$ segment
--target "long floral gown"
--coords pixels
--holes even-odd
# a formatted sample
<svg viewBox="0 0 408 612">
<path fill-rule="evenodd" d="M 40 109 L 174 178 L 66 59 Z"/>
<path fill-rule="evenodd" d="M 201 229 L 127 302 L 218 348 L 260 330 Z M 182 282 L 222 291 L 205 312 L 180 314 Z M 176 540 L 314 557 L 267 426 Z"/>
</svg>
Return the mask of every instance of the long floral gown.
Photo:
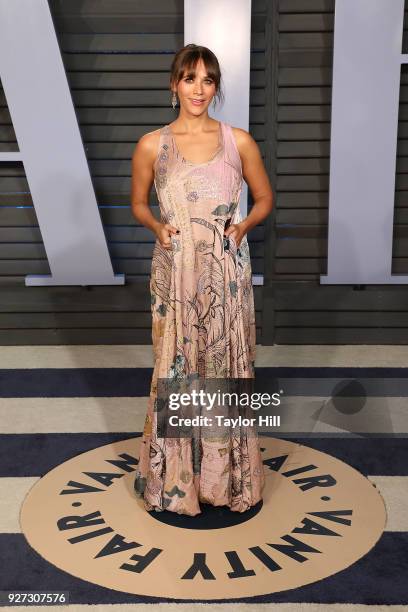
<svg viewBox="0 0 408 612">
<path fill-rule="evenodd" d="M 147 412 L 134 484 L 136 493 L 143 497 L 145 510 L 172 511 L 180 514 L 195 515 L 201 513 L 200 502 L 228 507 L 233 511 L 243 512 L 261 500 L 265 480 L 258 435 L 247 436 L 245 429 L 235 429 L 221 438 L 209 439 L 190 437 L 159 437 L 157 426 L 157 380 L 198 376 L 202 378 L 254 378 L 256 332 L 250 256 L 246 234 L 238 249 L 232 235 L 228 239 L 222 235 L 227 224 L 241 221 L 239 202 L 243 179 L 241 161 L 231 125 L 220 121 L 218 147 L 213 157 L 205 163 L 196 163 L 186 160 L 179 152 L 169 124 L 161 128 L 158 154 L 154 168 L 154 183 L 160 207 L 161 220 L 178 228 L 180 233 L 171 235 L 171 249 L 166 249 L 156 240 L 152 260 L 150 285 L 154 366 Z"/>
</svg>

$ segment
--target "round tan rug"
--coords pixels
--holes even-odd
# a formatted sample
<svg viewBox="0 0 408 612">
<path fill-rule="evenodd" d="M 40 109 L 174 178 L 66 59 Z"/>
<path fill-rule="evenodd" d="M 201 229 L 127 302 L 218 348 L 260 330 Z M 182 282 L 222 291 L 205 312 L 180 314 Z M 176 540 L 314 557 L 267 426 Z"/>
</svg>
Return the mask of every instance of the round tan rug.
<svg viewBox="0 0 408 612">
<path fill-rule="evenodd" d="M 329 455 L 290 441 L 260 436 L 266 480 L 263 502 L 244 514 L 202 504 L 203 513 L 195 517 L 182 516 L 166 511 L 159 513 L 146 513 L 142 500 L 135 497 L 133 483 L 140 441 L 139 437 L 110 444 L 79 455 L 53 469 L 36 483 L 25 498 L 20 515 L 21 529 L 29 543 L 42 557 L 62 570 L 87 581 L 119 591 L 148 596 L 211 600 L 253 596 L 291 589 L 320 580 L 346 568 L 362 557 L 375 545 L 385 528 L 386 514 L 383 499 L 372 483 L 359 472 L 343 462 Z"/>
</svg>

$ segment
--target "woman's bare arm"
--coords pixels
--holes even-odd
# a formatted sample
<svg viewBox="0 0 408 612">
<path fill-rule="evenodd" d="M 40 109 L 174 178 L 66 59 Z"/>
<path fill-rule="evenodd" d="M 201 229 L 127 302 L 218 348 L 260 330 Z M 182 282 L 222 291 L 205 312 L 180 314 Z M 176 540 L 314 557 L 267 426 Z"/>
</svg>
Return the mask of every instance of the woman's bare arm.
<svg viewBox="0 0 408 612">
<path fill-rule="evenodd" d="M 232 225 L 226 230 L 225 234 L 234 233 L 238 247 L 244 234 L 260 223 L 269 215 L 273 208 L 273 193 L 269 178 L 266 172 L 258 145 L 251 135 L 246 131 L 240 128 L 233 128 L 233 132 L 236 139 L 237 146 L 241 159 L 243 177 L 247 183 L 254 201 L 254 203 L 248 216 L 238 224 Z"/>
<path fill-rule="evenodd" d="M 132 157 L 131 205 L 132 214 L 141 223 L 153 231 L 156 232 L 160 223 L 154 216 L 149 205 L 149 195 L 154 180 L 153 165 L 156 158 L 158 142 L 158 136 L 153 131 L 142 136 L 135 147 Z"/>
<path fill-rule="evenodd" d="M 171 248 L 170 234 L 177 233 L 177 228 L 169 224 L 165 224 L 158 220 L 156 218 L 151 211 L 149 204 L 149 194 L 154 181 L 154 163 L 156 159 L 159 143 L 159 129 L 144 135 L 140 138 L 132 154 L 131 204 L 132 215 L 142 224 L 153 231 L 159 239 L 163 247 Z"/>
</svg>

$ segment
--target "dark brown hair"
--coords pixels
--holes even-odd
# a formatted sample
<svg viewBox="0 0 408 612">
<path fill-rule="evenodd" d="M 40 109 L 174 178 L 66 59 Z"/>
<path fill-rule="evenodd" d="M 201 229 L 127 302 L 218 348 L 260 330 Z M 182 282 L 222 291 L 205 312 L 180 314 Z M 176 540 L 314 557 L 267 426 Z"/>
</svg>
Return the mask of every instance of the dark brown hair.
<svg viewBox="0 0 408 612">
<path fill-rule="evenodd" d="M 221 86 L 221 72 L 218 60 L 213 52 L 209 48 L 191 43 L 185 46 L 178 51 L 174 57 L 171 65 L 170 74 L 170 87 L 174 84 L 178 84 L 183 77 L 188 75 L 195 76 L 195 68 L 198 61 L 202 59 L 207 71 L 208 76 L 214 80 L 216 88 L 216 93 L 214 97 L 214 106 L 215 104 L 215 98 L 218 97 L 219 101 L 223 101 L 224 95 Z"/>
</svg>

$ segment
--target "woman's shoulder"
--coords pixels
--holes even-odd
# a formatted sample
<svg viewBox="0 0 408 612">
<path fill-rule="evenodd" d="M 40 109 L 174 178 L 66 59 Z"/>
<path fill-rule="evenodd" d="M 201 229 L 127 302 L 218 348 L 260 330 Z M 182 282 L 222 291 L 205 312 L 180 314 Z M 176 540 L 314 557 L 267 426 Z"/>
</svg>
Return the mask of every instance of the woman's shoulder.
<svg viewBox="0 0 408 612">
<path fill-rule="evenodd" d="M 241 128 L 230 125 L 229 127 L 230 127 L 237 141 L 238 140 L 247 141 L 251 136 L 248 131 L 245 130 Z"/>
<path fill-rule="evenodd" d="M 147 132 L 140 137 L 135 148 L 139 152 L 149 157 L 154 161 L 157 155 L 160 139 L 161 132 L 162 128 L 157 129 L 149 132 Z"/>
<path fill-rule="evenodd" d="M 160 133 L 164 126 L 162 127 L 157 129 L 149 132 L 147 132 L 140 137 L 139 142 L 143 144 L 141 145 L 148 148 L 157 143 L 160 138 Z"/>
<path fill-rule="evenodd" d="M 253 139 L 249 132 L 241 128 L 230 125 L 231 131 L 235 140 L 236 145 L 241 156 L 245 150 L 246 147 L 250 144 Z"/>
</svg>

